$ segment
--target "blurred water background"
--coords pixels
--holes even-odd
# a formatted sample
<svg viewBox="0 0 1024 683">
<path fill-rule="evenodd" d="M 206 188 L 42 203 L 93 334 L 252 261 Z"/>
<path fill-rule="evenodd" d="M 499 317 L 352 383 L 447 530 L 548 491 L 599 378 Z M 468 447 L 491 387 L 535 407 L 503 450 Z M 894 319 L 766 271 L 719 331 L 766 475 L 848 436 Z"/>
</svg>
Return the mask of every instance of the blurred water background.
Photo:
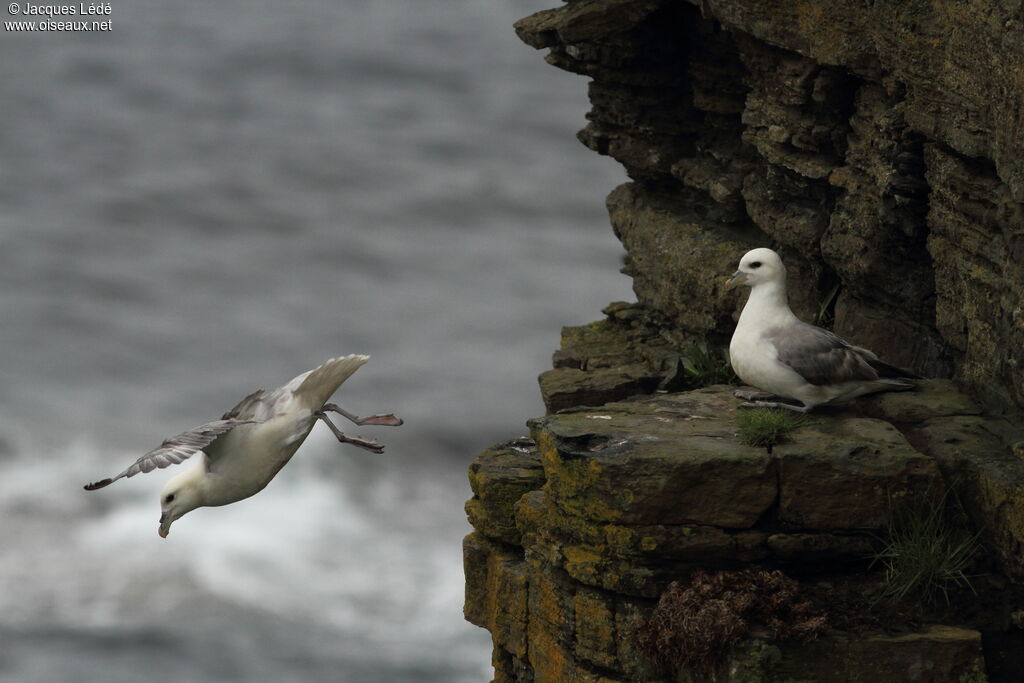
<svg viewBox="0 0 1024 683">
<path fill-rule="evenodd" d="M 110 33 L 13 33 L 0 37 L 0 568 L 0 681 L 481 681 L 490 679 L 488 634 L 462 621 L 461 537 L 465 534 L 466 465 L 486 445 L 524 433 L 523 421 L 544 411 L 534 382 L 557 346 L 560 326 L 598 318 L 601 305 L 631 295 L 603 206 L 603 195 L 623 178 L 617 165 L 586 150 L 573 138 L 587 108 L 584 79 L 555 70 L 513 36 L 512 22 L 555 0 L 112 1 Z M 272 388 L 334 355 L 367 352 L 374 357 L 335 397 L 357 414 L 393 411 L 407 420 L 403 428 L 352 430 L 387 442 L 384 457 L 338 445 L 322 425 L 265 492 L 230 507 L 199 509 L 176 523 L 166 542 L 157 536 L 158 492 L 174 471 L 160 471 L 87 494 L 81 484 L 115 473 L 167 436 L 214 418 L 256 387 Z"/>
</svg>

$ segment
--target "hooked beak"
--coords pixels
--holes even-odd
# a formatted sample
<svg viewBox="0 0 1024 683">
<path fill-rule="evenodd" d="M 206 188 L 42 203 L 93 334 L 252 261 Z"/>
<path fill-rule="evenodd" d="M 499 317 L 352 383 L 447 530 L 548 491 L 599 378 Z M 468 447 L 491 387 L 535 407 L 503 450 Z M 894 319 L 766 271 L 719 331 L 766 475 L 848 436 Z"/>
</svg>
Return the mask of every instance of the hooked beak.
<svg viewBox="0 0 1024 683">
<path fill-rule="evenodd" d="M 736 286 L 746 283 L 748 276 L 748 274 L 738 270 L 733 275 L 729 277 L 725 284 L 725 289 L 730 290 Z"/>
<path fill-rule="evenodd" d="M 159 522 L 160 525 L 158 531 L 161 538 L 166 538 L 169 533 L 170 525 L 174 520 L 168 513 L 164 512 L 161 516 Z"/>
</svg>

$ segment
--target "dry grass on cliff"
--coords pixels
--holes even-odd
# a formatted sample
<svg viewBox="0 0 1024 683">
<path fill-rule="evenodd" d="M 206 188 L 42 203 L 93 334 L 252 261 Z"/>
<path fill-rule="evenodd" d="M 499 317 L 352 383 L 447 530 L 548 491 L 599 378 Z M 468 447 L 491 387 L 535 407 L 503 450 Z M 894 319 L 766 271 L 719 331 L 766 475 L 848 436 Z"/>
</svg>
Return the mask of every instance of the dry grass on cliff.
<svg viewBox="0 0 1024 683">
<path fill-rule="evenodd" d="M 636 629 L 636 639 L 638 646 L 655 659 L 671 665 L 710 672 L 733 645 L 756 629 L 766 629 L 775 640 L 795 639 L 806 641 L 815 639 L 827 626 L 826 614 L 803 597 L 801 584 L 778 571 L 749 569 L 736 571 L 722 571 L 712 574 L 698 570 L 686 582 L 674 581 L 662 595 L 649 618 L 639 623 Z"/>
</svg>

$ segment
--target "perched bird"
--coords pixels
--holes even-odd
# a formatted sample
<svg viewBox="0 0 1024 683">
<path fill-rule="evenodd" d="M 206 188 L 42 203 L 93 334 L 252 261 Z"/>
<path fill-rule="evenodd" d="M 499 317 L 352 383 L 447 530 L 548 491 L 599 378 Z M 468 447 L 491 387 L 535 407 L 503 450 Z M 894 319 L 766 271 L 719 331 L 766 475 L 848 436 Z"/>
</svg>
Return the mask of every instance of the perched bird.
<svg viewBox="0 0 1024 683">
<path fill-rule="evenodd" d="M 871 351 L 850 344 L 833 333 L 799 320 L 790 309 L 786 290 L 786 269 L 777 253 L 767 248 L 757 248 L 742 256 L 738 269 L 727 281 L 727 288 L 743 283 L 752 288 L 730 343 L 730 359 L 733 369 L 742 380 L 764 392 L 737 391 L 736 396 L 747 401 L 741 407 L 774 407 L 806 412 L 819 405 L 843 403 L 868 393 L 914 389 L 915 385 L 910 379 L 921 379 L 917 375 L 884 363 Z M 780 397 L 799 400 L 803 406 L 772 400 Z"/>
<path fill-rule="evenodd" d="M 343 382 L 370 358 L 364 355 L 349 355 L 329 360 L 320 366 L 296 377 L 283 386 L 270 392 L 259 390 L 247 396 L 220 418 L 166 440 L 161 446 L 145 454 L 118 475 L 85 486 L 86 491 L 102 488 L 119 479 L 180 463 L 194 455 L 199 456 L 193 467 L 175 476 L 166 484 L 161 495 L 161 513 L 158 534 L 166 538 L 173 522 L 198 507 L 226 505 L 249 497 L 263 489 L 290 459 L 306 438 L 318 419 L 323 421 L 340 441 L 378 453 L 384 448 L 376 441 L 343 434 L 327 417 L 326 411 L 336 412 L 358 425 L 400 426 L 403 422 L 390 413 L 360 418 L 327 401 Z"/>
</svg>

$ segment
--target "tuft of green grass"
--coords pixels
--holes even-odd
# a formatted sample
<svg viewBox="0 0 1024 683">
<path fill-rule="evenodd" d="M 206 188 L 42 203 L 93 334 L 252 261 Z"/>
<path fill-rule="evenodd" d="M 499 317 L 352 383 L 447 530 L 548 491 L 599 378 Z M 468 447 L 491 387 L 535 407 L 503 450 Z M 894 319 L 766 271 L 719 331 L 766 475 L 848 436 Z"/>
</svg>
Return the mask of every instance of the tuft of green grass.
<svg viewBox="0 0 1024 683">
<path fill-rule="evenodd" d="M 723 348 L 710 347 L 705 340 L 697 340 L 686 345 L 685 354 L 681 359 L 683 367 L 690 384 L 696 387 L 710 386 L 716 384 L 729 384 L 736 383 L 737 378 L 731 367 L 727 351 Z"/>
<path fill-rule="evenodd" d="M 835 301 L 842 283 L 837 282 L 821 303 L 813 321 L 815 325 L 827 329 L 831 329 L 835 321 L 834 316 Z"/>
<path fill-rule="evenodd" d="M 807 417 L 789 411 L 764 408 L 756 408 L 748 410 L 742 410 L 737 413 L 737 422 L 739 429 L 738 437 L 741 443 L 757 447 L 767 447 L 771 453 L 772 447 L 781 441 L 787 433 L 799 427 L 812 423 Z"/>
<path fill-rule="evenodd" d="M 946 504 L 948 492 L 937 505 L 917 505 L 891 510 L 889 525 L 881 538 L 882 548 L 873 556 L 872 566 L 879 564 L 885 569 L 886 585 L 880 597 L 894 600 L 915 599 L 926 605 L 935 606 L 941 597 L 949 605 L 951 592 L 958 589 L 968 589 L 975 592 L 967 573 L 980 548 L 978 533 L 970 535 L 961 527 L 951 521 Z"/>
</svg>

